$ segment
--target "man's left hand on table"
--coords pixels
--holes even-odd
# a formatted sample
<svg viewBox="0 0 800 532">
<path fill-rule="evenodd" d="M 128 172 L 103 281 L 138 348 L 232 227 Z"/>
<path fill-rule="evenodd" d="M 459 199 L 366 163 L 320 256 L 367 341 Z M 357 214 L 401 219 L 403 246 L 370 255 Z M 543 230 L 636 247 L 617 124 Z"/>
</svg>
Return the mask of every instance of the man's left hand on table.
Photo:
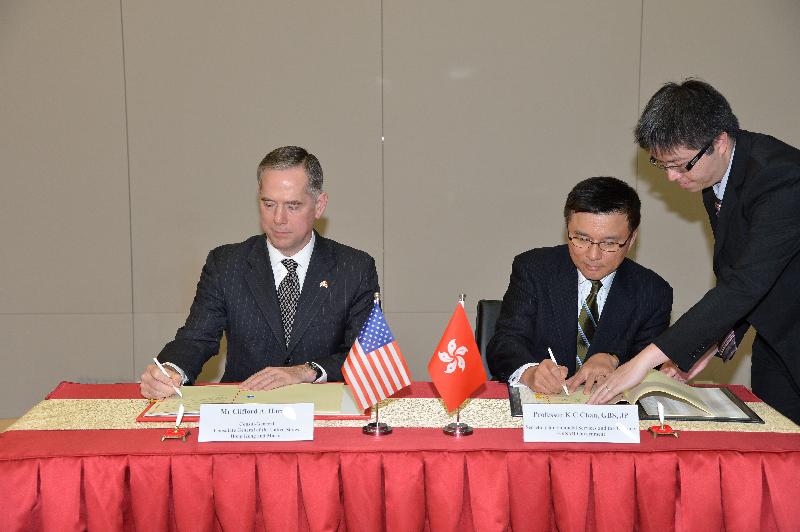
<svg viewBox="0 0 800 532">
<path fill-rule="evenodd" d="M 575 392 L 580 385 L 584 383 L 584 393 L 587 394 L 591 393 L 595 384 L 601 384 L 617 367 L 619 362 L 617 356 L 606 353 L 596 353 L 585 361 L 581 368 L 570 378 L 566 382 L 570 393 Z"/>
<path fill-rule="evenodd" d="M 301 365 L 285 367 L 268 367 L 252 375 L 239 385 L 241 389 L 252 390 L 268 390 L 292 384 L 305 383 L 313 383 L 316 379 L 316 371 L 306 364 Z"/>
</svg>

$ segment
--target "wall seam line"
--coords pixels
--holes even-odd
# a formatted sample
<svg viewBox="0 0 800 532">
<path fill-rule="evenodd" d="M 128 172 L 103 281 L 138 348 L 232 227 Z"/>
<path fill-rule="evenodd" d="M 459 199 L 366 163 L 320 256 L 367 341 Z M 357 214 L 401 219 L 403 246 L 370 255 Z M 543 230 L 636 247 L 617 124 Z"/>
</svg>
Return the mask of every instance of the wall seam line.
<svg viewBox="0 0 800 532">
<path fill-rule="evenodd" d="M 127 177 L 128 185 L 128 200 L 129 234 L 130 269 L 130 287 L 131 291 L 130 310 L 131 336 L 131 378 L 136 381 L 136 343 L 134 309 L 135 311 L 134 294 L 134 258 L 133 239 L 132 190 L 130 156 L 130 147 L 127 90 L 127 70 L 125 48 L 124 11 L 123 0 L 119 0 L 120 12 L 120 27 L 122 62 L 123 92 L 125 143 Z"/>
<path fill-rule="evenodd" d="M 634 123 L 638 123 L 639 111 L 641 108 L 642 92 L 642 73 L 643 51 L 644 16 L 645 0 L 641 0 L 640 17 L 640 34 L 639 57 L 638 73 L 637 94 L 637 102 Z M 636 148 L 636 188 L 638 192 L 641 171 L 638 154 L 638 145 Z"/>
<path fill-rule="evenodd" d="M 385 275 L 386 269 L 386 214 L 385 166 L 384 105 L 385 87 L 384 76 L 384 2 L 381 0 L 380 5 L 380 133 L 381 137 L 380 161 L 381 197 L 381 279 L 383 279 L 382 293 L 381 298 L 383 299 L 385 295 L 386 283 Z"/>
</svg>

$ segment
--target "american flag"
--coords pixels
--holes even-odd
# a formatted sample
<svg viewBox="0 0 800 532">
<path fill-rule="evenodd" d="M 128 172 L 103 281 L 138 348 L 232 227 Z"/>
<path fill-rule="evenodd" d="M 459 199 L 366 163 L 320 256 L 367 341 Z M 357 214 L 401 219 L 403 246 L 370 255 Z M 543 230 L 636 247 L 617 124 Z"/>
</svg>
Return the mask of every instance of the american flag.
<svg viewBox="0 0 800 532">
<path fill-rule="evenodd" d="M 376 303 L 349 353 L 342 368 L 344 379 L 351 389 L 356 400 L 362 409 L 366 409 L 411 384 L 410 374 L 405 360 L 397 345 L 378 304 Z"/>
</svg>

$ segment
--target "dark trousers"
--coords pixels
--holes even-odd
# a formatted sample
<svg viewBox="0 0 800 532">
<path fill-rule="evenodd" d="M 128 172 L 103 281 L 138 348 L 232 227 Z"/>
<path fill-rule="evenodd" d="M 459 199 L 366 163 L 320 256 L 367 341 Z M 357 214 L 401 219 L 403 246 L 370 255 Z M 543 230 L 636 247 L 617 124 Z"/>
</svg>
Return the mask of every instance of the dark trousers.
<svg viewBox="0 0 800 532">
<path fill-rule="evenodd" d="M 753 345 L 751 380 L 753 392 L 766 403 L 785 416 L 800 426 L 800 384 L 791 373 L 781 357 L 760 335 L 756 335 Z"/>
</svg>

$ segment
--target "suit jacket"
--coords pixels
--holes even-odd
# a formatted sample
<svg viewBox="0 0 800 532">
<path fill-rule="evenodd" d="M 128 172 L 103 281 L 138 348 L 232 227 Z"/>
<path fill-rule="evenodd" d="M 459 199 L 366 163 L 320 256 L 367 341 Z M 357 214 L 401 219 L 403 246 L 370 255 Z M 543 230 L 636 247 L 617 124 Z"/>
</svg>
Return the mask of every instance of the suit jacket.
<svg viewBox="0 0 800 532">
<path fill-rule="evenodd" d="M 703 190 L 703 200 L 709 215 L 715 239 L 713 265 L 717 284 L 672 326 L 655 340 L 655 344 L 683 369 L 688 370 L 709 347 L 721 340 L 733 327 L 739 341 L 749 325 L 753 325 L 761 336 L 780 354 L 797 380 L 800 375 L 800 357 L 796 356 L 800 339 L 800 151 L 770 136 L 740 130 L 737 137 L 733 161 L 719 216 L 712 205 L 715 199 L 712 188 Z"/>
<path fill-rule="evenodd" d="M 569 255 L 567 244 L 555 247 L 533 249 L 515 257 L 508 289 L 504 297 L 495 332 L 487 347 L 487 360 L 492 374 L 500 380 L 507 380 L 512 373 L 526 363 L 539 362 L 550 357 L 546 348 L 551 347 L 559 364 L 567 367 L 571 376 L 576 370 L 578 303 L 578 272 Z M 668 283 L 652 271 L 626 258 L 618 268 L 603 308 L 600 320 L 587 356 L 600 352 L 612 353 L 619 357 L 621 363 L 630 359 L 668 326 L 672 303 L 672 290 Z"/>
<path fill-rule="evenodd" d="M 239 382 L 268 366 L 290 366 L 312 361 L 322 365 L 331 381 L 342 381 L 341 365 L 373 306 L 373 294 L 379 290 L 377 274 L 373 258 L 366 253 L 317 235 L 295 315 L 290 344 L 286 346 L 277 293 L 264 235 L 256 235 L 241 243 L 222 246 L 211 251 L 202 272 L 190 313 L 184 326 L 178 330 L 176 338 L 165 346 L 158 357 L 161 362 L 172 362 L 184 370 L 190 382 L 195 380 L 205 362 L 219 351 L 220 340 L 224 330 L 227 337 L 227 359 L 222 382 Z"/>
</svg>

